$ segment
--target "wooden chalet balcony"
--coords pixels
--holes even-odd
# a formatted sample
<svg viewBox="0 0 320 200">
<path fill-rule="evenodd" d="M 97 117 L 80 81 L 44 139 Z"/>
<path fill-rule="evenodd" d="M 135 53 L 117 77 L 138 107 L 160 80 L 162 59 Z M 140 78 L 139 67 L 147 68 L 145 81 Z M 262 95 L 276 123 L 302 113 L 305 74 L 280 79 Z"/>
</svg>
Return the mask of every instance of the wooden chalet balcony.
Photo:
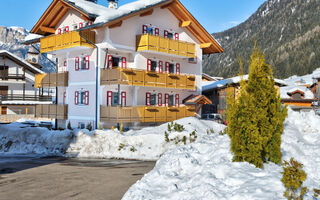
<svg viewBox="0 0 320 200">
<path fill-rule="evenodd" d="M 41 53 L 46 53 L 69 48 L 82 46 L 86 47 L 93 48 L 94 46 L 86 41 L 85 39 L 81 37 L 78 31 L 73 31 L 71 32 L 65 33 L 57 35 L 51 35 L 40 39 L 40 49 Z M 82 34 L 83 36 L 93 43 L 95 43 L 95 32 L 91 31 L 83 31 Z"/>
<path fill-rule="evenodd" d="M 144 34 L 145 35 L 140 35 L 136 36 L 136 41 L 137 51 L 154 51 L 159 52 L 176 55 L 185 57 L 192 58 L 196 57 L 195 44 L 193 43 L 185 42 L 177 40 L 166 38 L 159 36 Z"/>
<path fill-rule="evenodd" d="M 12 79 L 19 80 L 23 80 L 25 79 L 25 75 L 23 74 L 10 74 L 0 73 L 0 80 L 8 80 Z"/>
<path fill-rule="evenodd" d="M 52 97 L 50 96 L 46 96 L 30 95 L 16 94 L 12 94 L 10 95 L 0 95 L 0 102 L 7 101 L 28 101 L 45 102 L 50 102 L 52 101 Z"/>
<path fill-rule="evenodd" d="M 36 74 L 35 79 L 35 86 L 36 88 L 57 87 L 57 86 L 66 87 L 68 86 L 68 72 L 62 72 L 60 73 L 39 74 Z"/>
<path fill-rule="evenodd" d="M 118 123 L 141 122 L 168 122 L 187 117 L 191 117 L 195 116 L 195 106 L 167 107 L 151 107 L 153 106 L 148 107 L 144 106 L 130 107 L 121 107 L 101 106 L 100 115 L 101 113 L 101 121 L 104 122 Z"/>
<path fill-rule="evenodd" d="M 51 104 L 49 105 L 36 105 L 35 116 L 35 117 L 40 118 L 58 119 L 67 119 L 68 117 L 68 106 L 66 105 L 59 105 Z"/>
<path fill-rule="evenodd" d="M 195 75 L 183 75 L 163 73 L 153 72 L 149 72 L 145 70 L 133 69 L 127 69 L 116 68 L 112 69 L 101 69 L 101 85 L 112 85 L 117 84 L 128 85 L 139 86 L 156 87 L 169 88 L 184 89 L 195 90 Z"/>
</svg>

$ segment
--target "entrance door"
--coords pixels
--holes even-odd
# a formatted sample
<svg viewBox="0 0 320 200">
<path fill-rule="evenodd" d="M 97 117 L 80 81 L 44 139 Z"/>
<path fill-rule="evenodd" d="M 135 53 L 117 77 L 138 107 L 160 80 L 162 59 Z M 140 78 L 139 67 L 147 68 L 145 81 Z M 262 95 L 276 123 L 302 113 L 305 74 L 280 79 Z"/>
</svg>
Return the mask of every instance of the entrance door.
<svg viewBox="0 0 320 200">
<path fill-rule="evenodd" d="M 7 107 L 6 106 L 2 106 L 1 108 L 0 106 L 1 110 L 0 108 L 1 112 L 0 114 L 3 115 L 7 115 Z"/>
</svg>

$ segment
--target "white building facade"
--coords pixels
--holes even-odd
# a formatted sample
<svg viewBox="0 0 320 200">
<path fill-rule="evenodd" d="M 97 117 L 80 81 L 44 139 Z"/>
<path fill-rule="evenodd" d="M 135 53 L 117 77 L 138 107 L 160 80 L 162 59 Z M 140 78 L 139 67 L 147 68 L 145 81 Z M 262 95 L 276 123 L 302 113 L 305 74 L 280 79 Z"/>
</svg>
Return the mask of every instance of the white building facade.
<svg viewBox="0 0 320 200">
<path fill-rule="evenodd" d="M 223 51 L 219 45 L 201 26 L 190 27 L 194 23 L 198 23 L 190 14 L 190 20 L 182 21 L 173 10 L 178 9 L 189 14 L 178 0 L 159 0 L 147 4 L 142 0 L 117 8 L 107 8 L 88 1 L 80 0 L 54 0 L 47 12 L 53 13 L 54 8 L 59 6 L 61 2 L 75 9 L 70 9 L 54 24 L 48 25 L 53 27 L 45 27 L 38 22 L 31 32 L 44 35 L 51 30 L 51 35 L 40 39 L 41 52 L 52 54 L 54 58 L 58 60 L 58 72 L 55 77 L 56 83 L 51 82 L 53 86 L 57 86 L 57 105 L 63 105 L 63 117 L 58 117 L 58 127 L 65 128 L 69 122 L 72 127 L 83 128 L 90 124 L 97 128 L 101 126 L 108 127 L 116 124 L 123 123 L 128 125 L 158 123 L 169 121 L 188 116 L 193 116 L 196 110 L 183 104 L 183 100 L 192 95 L 201 95 L 202 67 L 202 58 L 204 51 L 211 53 L 218 53 Z M 58 84 L 60 74 L 65 74 L 64 84 Z M 41 106 L 39 116 L 44 115 L 43 111 L 52 109 Z M 38 82 L 40 87 L 44 87 L 43 81 L 47 78 L 43 77 Z M 104 12 L 114 13 L 114 19 L 107 19 L 113 16 Z M 47 19 L 46 13 L 41 17 Z M 90 18 L 94 13 L 98 16 Z M 207 40 L 206 44 L 199 40 Z M 89 16 L 84 18 L 84 13 Z M 78 9 L 83 10 L 82 14 Z"/>
</svg>

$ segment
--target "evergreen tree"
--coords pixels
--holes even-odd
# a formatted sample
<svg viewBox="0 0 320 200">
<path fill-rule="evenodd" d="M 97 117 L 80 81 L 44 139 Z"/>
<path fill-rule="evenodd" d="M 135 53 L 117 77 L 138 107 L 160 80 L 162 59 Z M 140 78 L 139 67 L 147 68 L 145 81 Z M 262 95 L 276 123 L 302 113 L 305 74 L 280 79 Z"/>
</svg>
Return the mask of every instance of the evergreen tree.
<svg viewBox="0 0 320 200">
<path fill-rule="evenodd" d="M 281 135 L 283 131 L 285 118 L 287 114 L 287 109 L 282 107 L 280 97 L 276 89 L 271 66 L 265 63 L 265 59 L 263 53 L 255 46 L 251 56 L 248 82 L 242 80 L 240 83 L 240 94 L 236 99 L 234 94 L 228 94 L 228 106 L 227 110 L 228 134 L 231 140 L 231 149 L 234 154 L 234 161 L 246 161 L 253 164 L 258 167 L 262 168 L 264 162 L 269 161 L 276 163 L 281 163 L 281 153 L 280 149 L 281 141 Z M 241 71 L 243 71 L 242 62 L 240 62 Z"/>
</svg>

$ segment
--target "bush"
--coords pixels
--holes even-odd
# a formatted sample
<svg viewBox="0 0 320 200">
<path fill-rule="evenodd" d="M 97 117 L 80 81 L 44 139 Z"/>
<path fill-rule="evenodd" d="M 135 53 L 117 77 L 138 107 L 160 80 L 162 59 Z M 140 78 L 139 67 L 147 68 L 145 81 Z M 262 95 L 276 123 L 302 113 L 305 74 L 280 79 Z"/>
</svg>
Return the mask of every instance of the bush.
<svg viewBox="0 0 320 200">
<path fill-rule="evenodd" d="M 121 122 L 120 129 L 120 133 L 123 134 L 124 133 L 123 128 L 123 124 Z"/>
<path fill-rule="evenodd" d="M 318 198 L 320 195 L 320 190 L 315 188 L 314 188 L 313 192 L 314 190 L 314 196 L 313 194 L 314 198 Z"/>
<path fill-rule="evenodd" d="M 231 140 L 231 150 L 234 155 L 233 161 L 238 162 L 246 161 L 253 164 L 257 167 L 262 168 L 265 162 L 270 161 L 280 165 L 281 161 L 281 153 L 280 149 L 281 143 L 281 137 L 284 127 L 284 121 L 287 115 L 287 111 L 286 107 L 282 107 L 280 97 L 276 89 L 271 66 L 265 63 L 265 59 L 263 53 L 255 46 L 251 56 L 248 82 L 242 79 L 240 83 L 240 94 L 237 96 L 232 87 L 229 88 L 227 102 L 227 110 L 228 134 Z M 240 71 L 243 71 L 242 61 L 240 59 Z"/>
<path fill-rule="evenodd" d="M 220 135 L 224 135 L 228 134 L 228 128 L 224 128 L 226 129 L 220 131 L 219 134 Z"/>
<path fill-rule="evenodd" d="M 88 123 L 86 129 L 90 131 L 92 131 L 93 128 L 91 123 L 92 122 Z"/>
<path fill-rule="evenodd" d="M 69 120 L 68 122 L 67 127 L 67 129 L 72 130 L 71 124 Z"/>
<path fill-rule="evenodd" d="M 172 123 L 168 123 L 168 132 L 170 132 L 170 133 L 174 130 L 176 132 L 183 132 L 185 130 L 184 126 L 177 123 L 171 122 Z"/>
<path fill-rule="evenodd" d="M 304 195 L 308 192 L 308 191 L 307 187 L 302 187 L 303 183 L 306 179 L 307 175 L 303 169 L 303 164 L 300 163 L 292 158 L 291 158 L 289 162 L 285 161 L 284 160 L 283 167 L 284 172 L 280 172 L 284 175 L 283 176 L 281 180 L 287 190 L 284 192 L 284 196 L 289 200 L 303 200 Z M 299 190 L 300 194 L 298 195 Z"/>
</svg>

